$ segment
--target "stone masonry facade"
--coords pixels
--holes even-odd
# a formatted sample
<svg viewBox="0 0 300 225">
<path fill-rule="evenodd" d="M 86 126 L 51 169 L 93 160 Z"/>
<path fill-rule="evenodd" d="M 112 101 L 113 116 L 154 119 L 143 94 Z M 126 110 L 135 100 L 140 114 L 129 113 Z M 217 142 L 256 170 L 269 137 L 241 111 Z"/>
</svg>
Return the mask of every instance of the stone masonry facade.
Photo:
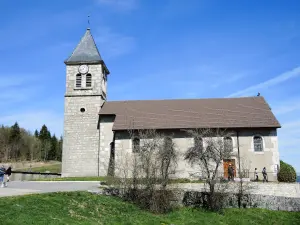
<svg viewBox="0 0 300 225">
<path fill-rule="evenodd" d="M 277 181 L 277 165 L 279 165 L 279 157 L 277 135 L 276 130 L 270 129 L 267 130 L 263 129 L 247 129 L 245 130 L 239 131 L 239 142 L 241 166 L 242 170 L 248 170 L 250 180 L 254 179 L 254 169 L 257 168 L 258 170 L 259 179 L 262 180 L 262 168 L 266 167 L 268 174 L 268 181 Z M 115 134 L 115 162 L 116 174 L 123 173 L 125 168 L 130 168 L 130 163 L 132 160 L 133 155 L 132 150 L 132 141 L 126 132 L 117 132 L 113 135 L 112 127 L 114 117 L 108 116 L 100 119 L 101 135 L 101 153 L 109 156 L 109 147 Z M 196 166 L 191 166 L 184 158 L 184 154 L 188 148 L 194 146 L 194 140 L 186 135 L 187 134 L 175 129 L 172 133 L 173 139 L 172 139 L 179 154 L 179 158 L 174 176 L 174 178 L 186 178 L 193 179 L 201 177 L 201 170 Z M 263 152 L 255 152 L 253 145 L 253 137 L 258 134 L 263 140 Z M 237 155 L 238 150 L 237 141 L 237 133 L 232 131 L 233 151 Z M 238 156 L 232 158 L 234 158 L 236 162 L 236 169 L 238 169 Z M 219 172 L 223 173 L 223 167 L 221 167 Z"/>
<path fill-rule="evenodd" d="M 85 77 L 83 74 L 82 79 L 83 88 L 75 88 L 76 77 L 79 65 L 67 65 L 66 72 L 66 88 L 65 101 L 64 124 L 63 161 L 62 159 L 62 176 L 98 176 L 99 132 L 97 128 L 98 124 L 98 113 L 104 101 L 104 98 L 102 92 L 103 69 L 101 64 L 97 64 L 95 65 L 89 65 L 89 71 L 88 73 L 92 75 L 92 88 L 84 88 L 85 81 Z"/>
</svg>

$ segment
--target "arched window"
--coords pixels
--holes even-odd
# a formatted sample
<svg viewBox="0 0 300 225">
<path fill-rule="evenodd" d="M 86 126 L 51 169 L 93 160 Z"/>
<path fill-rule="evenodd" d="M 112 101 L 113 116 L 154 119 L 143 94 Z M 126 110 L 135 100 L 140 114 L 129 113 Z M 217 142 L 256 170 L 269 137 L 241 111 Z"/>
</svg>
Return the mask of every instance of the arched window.
<svg viewBox="0 0 300 225">
<path fill-rule="evenodd" d="M 92 87 L 92 75 L 91 74 L 87 74 L 86 77 L 86 87 Z"/>
<path fill-rule="evenodd" d="M 194 147 L 203 149 L 203 141 L 201 137 L 195 137 L 194 140 Z"/>
<path fill-rule="evenodd" d="M 136 137 L 133 139 L 133 151 L 134 153 L 138 153 L 140 150 L 140 139 Z"/>
<path fill-rule="evenodd" d="M 172 138 L 168 137 L 165 137 L 164 139 L 164 143 L 165 147 L 169 147 L 167 146 L 171 147 L 172 145 Z"/>
<path fill-rule="evenodd" d="M 262 137 L 258 136 L 254 136 L 253 140 L 254 144 L 254 151 L 258 152 L 262 152 L 263 150 L 263 142 Z"/>
<path fill-rule="evenodd" d="M 233 145 L 232 138 L 230 137 L 225 137 L 224 140 L 224 147 L 226 151 L 233 151 Z"/>
<path fill-rule="evenodd" d="M 81 84 L 82 78 L 81 74 L 77 74 L 76 77 L 76 87 L 81 87 Z"/>
</svg>

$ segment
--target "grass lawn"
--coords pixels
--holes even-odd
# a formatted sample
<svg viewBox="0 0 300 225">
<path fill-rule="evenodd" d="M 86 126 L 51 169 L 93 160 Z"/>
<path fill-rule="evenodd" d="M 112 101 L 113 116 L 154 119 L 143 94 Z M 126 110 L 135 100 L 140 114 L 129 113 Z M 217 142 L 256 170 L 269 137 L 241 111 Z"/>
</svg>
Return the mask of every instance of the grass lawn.
<svg viewBox="0 0 300 225">
<path fill-rule="evenodd" d="M 167 224 L 187 224 L 191 225 L 208 224 L 261 224 L 282 224 L 286 225 L 293 224 L 300 224 L 300 213 L 290 212 L 271 211 L 260 209 L 230 209 L 226 210 L 224 215 L 188 208 L 183 208 L 165 215 L 156 215 L 142 210 L 132 204 L 124 202 L 120 199 L 108 196 L 99 196 L 84 192 L 72 192 L 70 193 L 57 193 L 0 198 L 0 218 L 1 224 L 10 225 L 20 224 L 24 225 L 29 224 L 96 224 L 140 224 L 144 225 Z"/>
<path fill-rule="evenodd" d="M 46 178 L 36 179 L 36 181 L 106 181 L 110 182 L 110 178 L 108 177 L 104 177 L 104 176 L 102 177 L 68 177 L 50 178 Z M 197 180 L 191 181 L 193 180 L 185 179 L 170 179 L 169 183 L 173 184 L 174 183 L 203 183 L 203 181 Z"/>
<path fill-rule="evenodd" d="M 107 177 L 62 177 L 64 178 L 59 177 L 57 178 L 44 178 L 34 180 L 36 181 L 106 181 L 107 179 Z"/>
<path fill-rule="evenodd" d="M 32 167 L 31 170 L 33 172 L 44 172 L 49 171 L 53 173 L 61 173 L 61 164 L 54 164 L 52 165 L 47 165 L 39 167 Z M 24 171 L 28 171 L 31 169 L 29 168 L 24 168 L 22 169 L 18 169 L 16 170 Z"/>
</svg>

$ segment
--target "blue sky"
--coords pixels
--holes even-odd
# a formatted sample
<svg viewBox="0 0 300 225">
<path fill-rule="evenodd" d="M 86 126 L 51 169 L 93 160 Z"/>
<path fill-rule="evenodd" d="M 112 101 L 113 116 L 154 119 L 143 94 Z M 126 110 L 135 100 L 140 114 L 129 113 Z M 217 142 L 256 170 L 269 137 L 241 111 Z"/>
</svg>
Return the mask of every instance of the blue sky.
<svg viewBox="0 0 300 225">
<path fill-rule="evenodd" d="M 102 56 L 111 72 L 108 82 L 108 100 L 189 98 L 254 96 L 259 92 L 265 97 L 283 127 L 279 132 L 279 140 L 280 158 L 295 166 L 300 172 L 300 13 L 300 1 L 244 1 L 184 0 L 75 0 L 53 1 L 25 1 L 21 0 L 9 1 L 0 0 L 2 10 L 0 17 L 0 51 L 1 63 L 0 124 L 11 125 L 17 120 L 22 127 L 33 130 L 45 123 L 50 129 L 58 135 L 62 134 L 65 84 L 65 66 L 63 62 L 72 52 L 87 28 L 87 15 L 91 16 L 91 30 Z"/>
</svg>

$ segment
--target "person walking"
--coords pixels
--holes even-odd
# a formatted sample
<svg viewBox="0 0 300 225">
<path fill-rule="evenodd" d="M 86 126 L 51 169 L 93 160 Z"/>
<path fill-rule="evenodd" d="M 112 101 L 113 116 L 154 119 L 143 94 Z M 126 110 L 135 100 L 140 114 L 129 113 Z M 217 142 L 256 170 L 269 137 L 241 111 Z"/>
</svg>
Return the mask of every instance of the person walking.
<svg viewBox="0 0 300 225">
<path fill-rule="evenodd" d="M 4 178 L 6 169 L 5 168 L 3 164 L 2 167 L 0 169 L 0 176 L 1 188 L 5 187 L 4 186 Z"/>
<path fill-rule="evenodd" d="M 258 181 L 258 172 L 256 167 L 254 172 L 255 180 L 256 181 Z"/>
<path fill-rule="evenodd" d="M 6 180 L 5 185 L 7 188 L 7 184 L 10 180 L 11 172 L 12 174 L 11 169 L 12 169 L 10 165 L 5 172 L 6 176 Z"/>
<path fill-rule="evenodd" d="M 263 177 L 263 182 L 266 182 L 264 181 L 268 182 L 267 176 L 266 167 L 264 167 L 262 171 Z"/>
</svg>

